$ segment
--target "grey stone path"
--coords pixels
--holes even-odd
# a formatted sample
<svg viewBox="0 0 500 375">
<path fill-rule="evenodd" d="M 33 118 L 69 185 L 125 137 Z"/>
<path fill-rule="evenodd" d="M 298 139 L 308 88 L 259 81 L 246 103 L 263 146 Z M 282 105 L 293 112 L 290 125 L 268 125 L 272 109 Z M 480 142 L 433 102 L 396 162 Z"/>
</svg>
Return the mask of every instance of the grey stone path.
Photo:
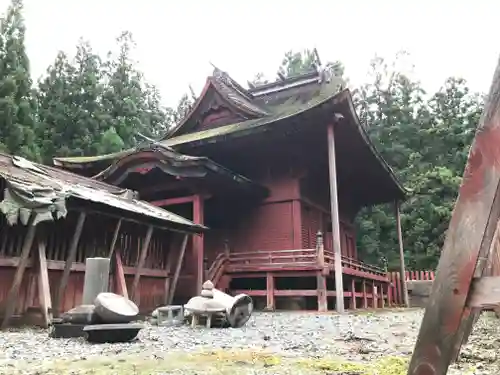
<svg viewBox="0 0 500 375">
<path fill-rule="evenodd" d="M 170 328 L 149 326 L 141 332 L 139 341 L 133 343 L 117 344 L 90 345 L 82 340 L 60 339 L 50 339 L 44 330 L 14 330 L 0 334 L 0 373 L 7 374 L 21 363 L 34 366 L 54 360 L 66 359 L 73 360 L 87 360 L 96 356 L 104 356 L 108 358 L 122 355 L 131 356 L 136 355 L 161 356 L 173 352 L 197 352 L 205 350 L 267 350 L 283 357 L 305 358 L 338 357 L 347 360 L 366 362 L 390 356 L 409 357 L 413 349 L 423 312 L 419 310 L 409 310 L 339 316 L 331 314 L 297 313 L 256 313 L 243 329 L 192 329 L 188 326 Z M 500 332 L 498 320 L 483 316 L 477 324 L 469 343 L 464 349 L 461 358 L 461 363 L 453 366 L 449 374 L 500 374 Z"/>
</svg>

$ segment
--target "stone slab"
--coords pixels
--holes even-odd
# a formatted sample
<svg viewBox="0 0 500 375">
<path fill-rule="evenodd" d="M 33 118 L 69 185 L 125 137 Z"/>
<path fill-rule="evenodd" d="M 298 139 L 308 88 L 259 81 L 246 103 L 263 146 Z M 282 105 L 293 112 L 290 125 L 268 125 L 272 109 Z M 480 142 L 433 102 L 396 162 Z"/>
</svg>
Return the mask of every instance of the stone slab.
<svg viewBox="0 0 500 375">
<path fill-rule="evenodd" d="M 49 333 L 49 337 L 56 338 L 75 338 L 84 337 L 87 335 L 84 331 L 85 324 L 58 323 L 53 323 L 52 327 Z"/>
<path fill-rule="evenodd" d="M 123 324 L 106 324 L 88 325 L 83 328 L 83 330 L 86 334 L 87 341 L 93 343 L 112 343 L 127 342 L 136 338 L 139 332 L 145 326 L 142 324 L 127 323 Z"/>
</svg>

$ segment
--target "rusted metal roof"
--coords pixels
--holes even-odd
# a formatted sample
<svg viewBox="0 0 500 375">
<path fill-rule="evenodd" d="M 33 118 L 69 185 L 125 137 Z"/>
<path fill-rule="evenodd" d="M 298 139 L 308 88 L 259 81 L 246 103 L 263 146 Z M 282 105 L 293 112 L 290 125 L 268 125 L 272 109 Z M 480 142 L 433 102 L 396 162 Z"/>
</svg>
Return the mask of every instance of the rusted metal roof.
<svg viewBox="0 0 500 375">
<path fill-rule="evenodd" d="M 121 189 L 96 180 L 90 179 L 65 171 L 31 162 L 23 158 L 0 153 L 0 177 L 16 186 L 16 189 L 20 190 L 28 197 L 34 198 L 42 193 L 48 196 L 63 198 L 75 198 L 80 200 L 92 202 L 117 209 L 123 212 L 123 216 L 138 215 L 143 216 L 145 224 L 152 219 L 163 222 L 164 226 L 168 228 L 174 224 L 176 229 L 192 232 L 201 232 L 206 228 L 178 215 L 135 198 L 135 193 L 126 189 Z"/>
</svg>

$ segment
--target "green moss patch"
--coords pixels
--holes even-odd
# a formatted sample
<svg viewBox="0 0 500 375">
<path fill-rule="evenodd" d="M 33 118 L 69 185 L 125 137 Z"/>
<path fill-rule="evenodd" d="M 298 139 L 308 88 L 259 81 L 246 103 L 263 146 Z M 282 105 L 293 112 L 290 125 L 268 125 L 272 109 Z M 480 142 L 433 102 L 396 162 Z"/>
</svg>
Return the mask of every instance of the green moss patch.
<svg viewBox="0 0 500 375">
<path fill-rule="evenodd" d="M 150 375 L 175 373 L 179 372 L 186 375 L 216 375 L 253 374 L 257 370 L 263 374 L 300 374 L 321 375 L 327 374 L 358 375 L 406 375 L 408 363 L 407 359 L 398 357 L 388 358 L 370 363 L 357 363 L 340 359 L 304 359 L 279 356 L 270 352 L 245 350 L 235 351 L 205 351 L 191 354 L 183 353 L 168 353 L 164 356 L 158 355 L 147 357 L 138 355 L 118 356 L 111 358 L 92 357 L 88 359 L 68 360 L 61 360 L 41 363 L 37 365 L 22 365 L 0 370 L 5 375 L 27 374 L 48 375 L 110 375 L 114 374 L 125 375 Z"/>
</svg>

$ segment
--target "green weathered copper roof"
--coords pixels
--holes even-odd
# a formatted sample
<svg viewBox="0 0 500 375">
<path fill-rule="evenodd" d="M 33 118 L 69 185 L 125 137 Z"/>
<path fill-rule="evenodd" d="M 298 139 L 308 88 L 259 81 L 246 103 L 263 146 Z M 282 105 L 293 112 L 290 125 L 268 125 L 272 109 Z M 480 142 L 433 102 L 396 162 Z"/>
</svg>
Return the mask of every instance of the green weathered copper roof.
<svg viewBox="0 0 500 375">
<path fill-rule="evenodd" d="M 205 130 L 170 138 L 159 142 L 163 145 L 170 147 L 183 144 L 245 131 L 251 131 L 261 126 L 268 125 L 280 120 L 293 117 L 310 109 L 320 105 L 331 99 L 338 94 L 341 86 L 341 82 L 337 80 L 323 85 L 316 91 L 306 96 L 293 96 L 287 99 L 284 103 L 277 105 L 269 105 L 267 109 L 271 115 L 265 117 Z"/>
<path fill-rule="evenodd" d="M 314 85 L 314 90 L 309 90 L 300 94 L 291 96 L 278 103 L 274 97 L 267 97 L 259 98 L 261 107 L 264 107 L 269 114 L 268 116 L 210 129 L 191 133 L 166 139 L 158 142 L 159 144 L 169 147 L 241 132 L 252 132 L 253 130 L 262 126 L 271 124 L 277 121 L 296 116 L 322 104 L 330 100 L 339 93 L 343 82 L 341 79 L 333 77 L 332 82 Z M 126 155 L 133 150 L 127 150 L 122 152 L 92 157 L 76 157 L 54 158 L 55 164 L 82 164 L 115 159 Z"/>
</svg>

